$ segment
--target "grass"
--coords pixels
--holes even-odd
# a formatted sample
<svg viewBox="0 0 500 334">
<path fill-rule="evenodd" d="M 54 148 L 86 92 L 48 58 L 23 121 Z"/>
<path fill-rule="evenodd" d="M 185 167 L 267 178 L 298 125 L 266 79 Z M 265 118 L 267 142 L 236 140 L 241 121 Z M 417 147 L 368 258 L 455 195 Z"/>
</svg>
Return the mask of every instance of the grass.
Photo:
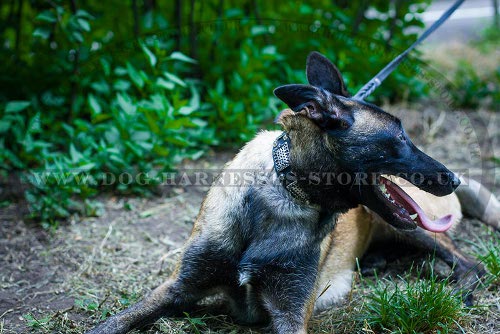
<svg viewBox="0 0 500 334">
<path fill-rule="evenodd" d="M 483 236 L 472 243 L 474 254 L 477 259 L 484 264 L 488 272 L 488 273 L 484 280 L 484 284 L 487 286 L 494 285 L 500 285 L 500 234 L 490 231 Z"/>
<path fill-rule="evenodd" d="M 452 99 L 453 104 L 458 107 L 471 109 L 486 108 L 497 111 L 500 104 L 500 68 L 497 61 L 500 42 L 500 34 L 497 29 L 490 27 L 483 31 L 479 40 L 470 43 L 454 42 L 444 44 L 439 46 L 433 45 L 427 47 L 424 52 L 424 56 L 434 69 L 443 75 L 442 79 L 447 78 L 443 82 L 448 90 Z"/>
<path fill-rule="evenodd" d="M 48 316 L 41 318 L 38 319 L 33 316 L 32 314 L 28 313 L 23 316 L 27 323 L 27 326 L 33 329 L 41 328 L 46 327 L 50 320 L 50 317 Z"/>
<path fill-rule="evenodd" d="M 432 269 L 428 278 L 422 278 L 422 271 L 418 269 L 416 279 L 408 274 L 396 280 L 392 278 L 382 279 L 376 278 L 375 283 L 362 279 L 362 283 L 368 285 L 370 291 L 366 296 L 358 320 L 366 327 L 377 332 L 381 331 L 392 333 L 429 333 L 434 332 L 447 333 L 456 328 L 467 318 L 467 311 L 464 306 L 459 292 L 453 291 L 449 285 L 448 278 L 439 279 Z"/>
</svg>

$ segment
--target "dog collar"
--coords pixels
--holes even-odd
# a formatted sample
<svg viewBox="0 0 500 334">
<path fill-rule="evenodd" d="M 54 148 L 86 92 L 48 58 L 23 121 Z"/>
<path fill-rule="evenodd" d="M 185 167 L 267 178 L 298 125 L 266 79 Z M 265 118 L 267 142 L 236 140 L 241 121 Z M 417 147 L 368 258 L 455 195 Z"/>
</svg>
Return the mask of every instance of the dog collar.
<svg viewBox="0 0 500 334">
<path fill-rule="evenodd" d="M 278 176 L 278 178 L 284 187 L 289 191 L 292 196 L 300 202 L 307 204 L 310 204 L 310 200 L 308 194 L 299 186 L 296 173 L 292 169 L 290 165 L 290 150 L 291 144 L 289 136 L 286 132 L 282 132 L 275 140 L 273 144 L 272 154 L 274 166 L 274 169 Z"/>
</svg>

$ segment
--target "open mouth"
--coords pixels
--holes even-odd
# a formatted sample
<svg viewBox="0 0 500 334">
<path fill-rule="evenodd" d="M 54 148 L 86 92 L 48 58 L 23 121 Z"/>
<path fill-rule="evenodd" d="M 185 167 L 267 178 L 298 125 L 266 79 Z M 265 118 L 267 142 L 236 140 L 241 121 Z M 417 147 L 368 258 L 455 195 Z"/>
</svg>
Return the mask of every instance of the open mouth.
<svg viewBox="0 0 500 334">
<path fill-rule="evenodd" d="M 430 219 L 416 202 L 396 184 L 394 182 L 383 176 L 378 176 L 375 188 L 377 189 L 379 200 L 383 201 L 386 207 L 390 209 L 394 218 L 398 220 L 402 228 L 413 229 L 419 226 L 431 232 L 446 232 L 453 224 L 453 217 L 451 214 L 434 220 Z"/>
</svg>

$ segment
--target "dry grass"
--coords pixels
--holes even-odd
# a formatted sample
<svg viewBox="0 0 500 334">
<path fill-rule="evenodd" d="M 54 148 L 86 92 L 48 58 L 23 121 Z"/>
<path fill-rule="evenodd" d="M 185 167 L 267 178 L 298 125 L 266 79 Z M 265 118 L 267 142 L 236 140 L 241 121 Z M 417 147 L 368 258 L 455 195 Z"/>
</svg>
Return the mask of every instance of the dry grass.
<svg viewBox="0 0 500 334">
<path fill-rule="evenodd" d="M 435 45 L 429 45 L 423 48 L 424 56 L 428 63 L 432 64 L 432 67 L 437 69 L 442 73 L 454 73 L 456 70 L 458 62 L 462 60 L 470 64 L 476 71 L 479 77 L 486 78 L 493 72 L 497 71 L 498 65 L 498 60 L 500 57 L 500 50 L 497 48 L 493 49 L 488 52 L 482 52 L 479 48 L 467 45 L 464 44 L 458 41 L 454 41 L 439 47 Z"/>
</svg>

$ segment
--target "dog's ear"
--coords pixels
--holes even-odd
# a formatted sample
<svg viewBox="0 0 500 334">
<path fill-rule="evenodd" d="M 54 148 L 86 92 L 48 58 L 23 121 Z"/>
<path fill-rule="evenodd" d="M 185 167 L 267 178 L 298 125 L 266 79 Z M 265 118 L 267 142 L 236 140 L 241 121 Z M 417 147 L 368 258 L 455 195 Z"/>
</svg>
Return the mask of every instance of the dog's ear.
<svg viewBox="0 0 500 334">
<path fill-rule="evenodd" d="M 274 95 L 276 96 L 289 106 L 293 111 L 299 111 L 306 103 L 317 99 L 319 95 L 319 91 L 314 87 L 309 85 L 295 84 L 290 84 L 288 85 L 280 86 L 273 91 Z"/>
<path fill-rule="evenodd" d="M 313 52 L 308 55 L 306 66 L 306 73 L 309 83 L 313 86 L 322 88 L 334 94 L 346 97 L 350 96 L 346 88 L 340 71 L 324 56 L 317 52 Z"/>
<path fill-rule="evenodd" d="M 347 128 L 354 122 L 351 112 L 337 99 L 333 96 L 315 87 L 309 85 L 295 84 L 291 84 L 278 87 L 274 91 L 275 95 L 284 102 L 295 112 L 304 111 L 308 118 L 312 120 L 319 126 L 324 129 Z"/>
</svg>

